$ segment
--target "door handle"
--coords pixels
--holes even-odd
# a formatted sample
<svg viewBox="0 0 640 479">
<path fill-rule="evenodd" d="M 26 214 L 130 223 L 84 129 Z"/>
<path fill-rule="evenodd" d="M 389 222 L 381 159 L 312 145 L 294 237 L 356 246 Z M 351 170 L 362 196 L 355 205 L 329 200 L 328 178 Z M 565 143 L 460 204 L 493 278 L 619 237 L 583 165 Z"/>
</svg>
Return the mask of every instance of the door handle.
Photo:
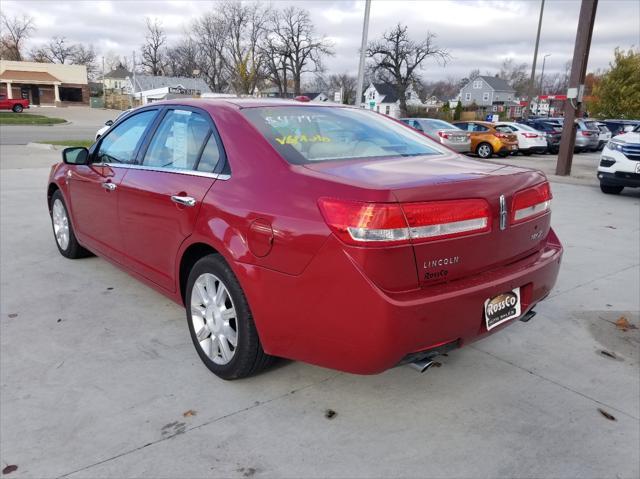
<svg viewBox="0 0 640 479">
<path fill-rule="evenodd" d="M 185 206 L 192 207 L 196 205 L 196 201 L 193 197 L 185 196 L 173 195 L 172 197 L 171 195 L 171 200 L 175 203 Z"/>
<path fill-rule="evenodd" d="M 109 191 L 114 191 L 117 187 L 117 185 L 113 183 L 109 182 L 104 182 L 103 184 L 102 182 L 102 187 Z"/>
</svg>

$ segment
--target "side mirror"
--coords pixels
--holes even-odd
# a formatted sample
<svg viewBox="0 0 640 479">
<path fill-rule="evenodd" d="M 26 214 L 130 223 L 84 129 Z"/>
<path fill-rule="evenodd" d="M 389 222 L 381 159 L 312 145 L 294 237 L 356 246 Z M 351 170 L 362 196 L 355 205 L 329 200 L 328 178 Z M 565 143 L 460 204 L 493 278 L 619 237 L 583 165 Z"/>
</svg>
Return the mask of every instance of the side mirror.
<svg viewBox="0 0 640 479">
<path fill-rule="evenodd" d="M 112 120 L 107 120 L 105 123 L 106 126 L 112 126 L 114 123 L 114 121 Z"/>
<path fill-rule="evenodd" d="M 64 164 L 77 165 L 87 165 L 89 162 L 89 153 L 87 148 L 83 147 L 71 147 L 69 148 L 65 148 L 62 152 L 62 156 Z"/>
</svg>

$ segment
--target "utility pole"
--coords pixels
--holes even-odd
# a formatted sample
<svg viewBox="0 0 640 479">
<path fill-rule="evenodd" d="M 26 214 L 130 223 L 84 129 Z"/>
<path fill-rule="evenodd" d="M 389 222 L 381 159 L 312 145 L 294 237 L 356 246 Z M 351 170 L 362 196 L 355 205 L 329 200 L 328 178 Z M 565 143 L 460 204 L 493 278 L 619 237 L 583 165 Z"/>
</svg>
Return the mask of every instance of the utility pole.
<svg viewBox="0 0 640 479">
<path fill-rule="evenodd" d="M 105 59 L 103 55 L 102 58 L 102 85 L 103 85 L 102 89 L 103 105 L 103 109 L 106 108 L 106 96 L 105 75 Z"/>
<path fill-rule="evenodd" d="M 543 15 L 545 0 L 542 0 L 541 3 L 537 33 L 534 51 L 534 54 L 531 74 L 528 91 L 528 106 L 525 111 L 525 118 L 528 118 L 530 114 L 535 85 L 535 75 L 539 42 L 540 38 Z"/>
<path fill-rule="evenodd" d="M 580 114 L 587 66 L 598 0 L 582 0 L 578 23 L 577 31 L 569 83 L 569 88 L 564 108 L 564 120 L 556 171 L 556 175 L 565 176 L 570 175 L 576 136 L 575 120 Z"/>
<path fill-rule="evenodd" d="M 136 78 L 135 49 L 132 53 L 132 92 L 129 98 L 130 98 L 130 106 L 132 109 L 134 105 L 133 102 L 133 97 L 135 97 L 136 83 Z"/>
<path fill-rule="evenodd" d="M 371 0 L 366 0 L 363 26 L 361 47 L 359 65 L 358 76 L 356 90 L 355 106 L 359 108 L 359 106 L 362 101 L 362 95 L 364 76 L 365 54 L 366 52 L 370 12 Z"/>
</svg>

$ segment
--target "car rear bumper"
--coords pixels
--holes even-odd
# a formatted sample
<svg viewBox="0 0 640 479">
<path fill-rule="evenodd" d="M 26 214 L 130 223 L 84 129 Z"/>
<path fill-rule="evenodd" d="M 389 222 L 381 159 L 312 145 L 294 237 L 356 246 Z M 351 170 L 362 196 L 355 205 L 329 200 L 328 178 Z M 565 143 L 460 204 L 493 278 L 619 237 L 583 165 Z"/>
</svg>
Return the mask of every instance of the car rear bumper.
<svg viewBox="0 0 640 479">
<path fill-rule="evenodd" d="M 523 148 L 519 148 L 519 151 L 525 153 L 531 152 L 533 153 L 537 153 L 541 154 L 546 152 L 548 148 L 547 148 L 546 144 L 545 146 L 534 146 Z"/>
<path fill-rule="evenodd" d="M 466 278 L 403 293 L 391 294 L 384 292 L 371 282 L 344 250 L 337 239 L 331 236 L 304 272 L 297 277 L 246 264 L 235 264 L 241 282 L 259 280 L 261 288 L 244 288 L 266 353 L 358 374 L 376 374 L 396 365 L 409 355 L 454 342 L 459 347 L 501 329 L 516 319 L 487 331 L 484 319 L 484 301 L 496 295 L 520 287 L 522 296 L 522 315 L 531 310 L 536 303 L 548 295 L 557 278 L 563 247 L 551 229 L 542 249 L 527 257 L 509 265 Z"/>
</svg>

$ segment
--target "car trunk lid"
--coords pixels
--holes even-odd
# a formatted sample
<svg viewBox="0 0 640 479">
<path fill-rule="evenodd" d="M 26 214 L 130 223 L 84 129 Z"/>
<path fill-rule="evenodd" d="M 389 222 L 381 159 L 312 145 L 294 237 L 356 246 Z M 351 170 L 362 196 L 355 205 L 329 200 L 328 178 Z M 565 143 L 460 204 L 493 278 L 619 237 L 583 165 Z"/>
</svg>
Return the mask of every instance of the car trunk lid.
<svg viewBox="0 0 640 479">
<path fill-rule="evenodd" d="M 531 254 L 540 248 L 549 230 L 549 214 L 544 214 L 531 220 L 515 225 L 510 224 L 510 211 L 514 196 L 518 192 L 546 181 L 542 173 L 522 168 L 478 161 L 452 154 L 434 157 L 427 156 L 403 158 L 325 162 L 304 166 L 318 173 L 331 176 L 336 180 L 365 188 L 388 190 L 391 198 L 403 205 L 409 204 L 476 199 L 485 200 L 489 206 L 490 231 L 451 238 L 410 241 L 419 285 L 424 286 L 457 279 L 511 263 Z M 501 219 L 505 214 L 508 219 L 502 229 Z M 394 249 L 390 247 L 377 249 Z"/>
</svg>

